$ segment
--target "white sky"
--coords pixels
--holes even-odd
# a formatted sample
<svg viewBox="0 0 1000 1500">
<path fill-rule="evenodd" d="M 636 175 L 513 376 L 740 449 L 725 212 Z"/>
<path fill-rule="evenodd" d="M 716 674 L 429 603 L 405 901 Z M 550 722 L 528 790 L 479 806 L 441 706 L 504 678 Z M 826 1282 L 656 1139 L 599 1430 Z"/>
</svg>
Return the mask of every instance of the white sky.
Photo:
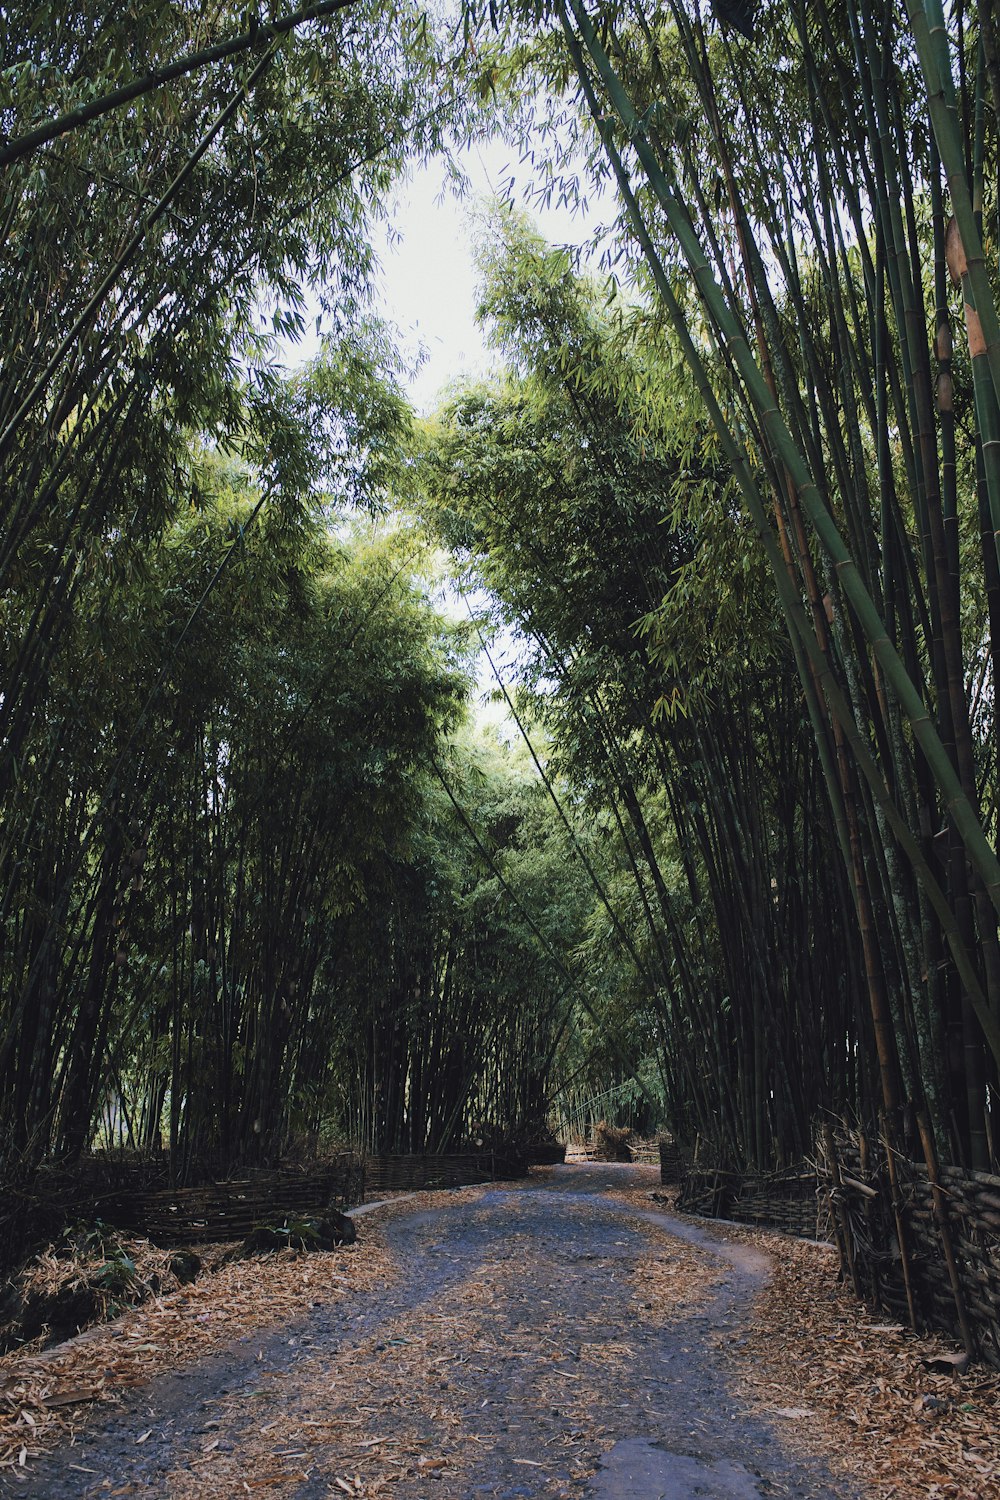
<svg viewBox="0 0 1000 1500">
<path fill-rule="evenodd" d="M 392 230 L 380 245 L 382 314 L 399 329 L 401 344 L 408 360 L 423 348 L 426 358 L 406 388 L 417 413 L 427 415 L 444 387 L 461 377 L 487 374 L 499 356 L 487 349 L 475 319 L 477 292 L 471 247 L 473 214 L 479 202 L 495 198 L 501 189 L 515 204 L 529 212 L 543 235 L 553 244 L 581 246 L 592 237 L 597 221 L 593 212 L 574 216 L 565 208 L 539 208 L 531 195 L 531 164 L 521 164 L 509 145 L 498 140 L 472 148 L 462 160 L 471 185 L 468 196 L 460 200 L 445 186 L 445 167 L 436 162 L 414 171 L 409 182 L 400 186 Z M 503 628 L 493 639 L 494 660 L 507 683 L 512 683 L 520 645 L 516 634 Z M 484 654 L 480 655 L 477 676 L 483 705 L 497 685 Z M 515 738 L 505 704 L 483 710 Z M 462 618 L 465 608 L 452 598 L 449 603 Z"/>
<path fill-rule="evenodd" d="M 486 350 L 475 320 L 476 286 L 471 251 L 471 216 L 478 200 L 492 197 L 513 178 L 512 200 L 530 212 L 541 232 L 551 243 L 581 246 L 594 234 L 595 214 L 573 216 L 564 208 L 537 209 L 530 198 L 530 165 L 521 165 L 507 144 L 498 140 L 470 149 L 463 161 L 473 189 L 467 199 L 459 202 L 444 184 L 444 169 L 438 162 L 417 170 L 398 191 L 393 233 L 379 247 L 384 316 L 398 327 L 407 358 L 423 347 L 427 358 L 407 389 L 417 412 L 426 415 L 443 387 L 460 376 L 485 374 L 496 361 L 496 355 Z"/>
<path fill-rule="evenodd" d="M 497 138 L 469 148 L 460 159 L 470 184 L 467 195 L 460 200 L 448 184 L 445 166 L 437 161 L 414 167 L 397 189 L 391 222 L 376 236 L 375 249 L 381 265 L 375 311 L 398 330 L 400 349 L 408 366 L 416 366 L 421 349 L 425 358 L 404 388 L 419 415 L 429 414 L 444 387 L 465 375 L 476 377 L 496 367 L 498 355 L 486 349 L 475 318 L 476 278 L 472 257 L 473 217 L 478 206 L 502 193 L 518 208 L 526 211 L 550 244 L 580 248 L 590 244 L 600 226 L 614 217 L 612 206 L 591 194 L 587 211 L 575 214 L 563 206 L 540 207 L 532 190 L 532 164 L 521 163 L 511 145 Z M 312 328 L 315 311 L 307 306 L 303 338 L 283 345 L 286 368 L 294 368 L 317 354 L 318 339 Z"/>
</svg>

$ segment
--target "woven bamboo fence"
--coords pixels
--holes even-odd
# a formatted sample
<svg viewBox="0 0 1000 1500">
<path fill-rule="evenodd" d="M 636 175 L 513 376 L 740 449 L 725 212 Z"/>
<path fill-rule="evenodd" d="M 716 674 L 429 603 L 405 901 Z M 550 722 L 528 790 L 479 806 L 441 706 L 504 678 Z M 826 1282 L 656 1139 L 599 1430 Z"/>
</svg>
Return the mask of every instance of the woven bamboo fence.
<svg viewBox="0 0 1000 1500">
<path fill-rule="evenodd" d="M 385 1193 L 454 1187 L 523 1176 L 527 1169 L 523 1157 L 493 1152 L 362 1157 L 350 1153 L 308 1168 L 278 1170 L 192 1188 L 136 1195 L 130 1204 L 120 1206 L 114 1222 L 134 1229 L 157 1243 L 170 1244 L 243 1239 L 257 1225 L 323 1215 L 331 1209 L 380 1198 Z"/>
<path fill-rule="evenodd" d="M 8 1274 L 45 1243 L 56 1240 L 69 1225 L 101 1219 L 112 1222 L 120 1206 L 139 1195 L 168 1187 L 171 1169 L 167 1153 L 96 1152 L 85 1155 L 71 1164 L 59 1162 L 46 1163 L 26 1181 L 0 1181 L 0 1275 Z"/>
<path fill-rule="evenodd" d="M 571 1142 L 565 1149 L 565 1162 L 578 1164 L 591 1162 L 604 1163 L 618 1161 L 628 1161 L 632 1163 L 655 1166 L 661 1164 L 661 1147 L 663 1143 L 656 1139 L 643 1138 L 633 1135 L 626 1135 L 618 1152 L 599 1135 L 595 1138 L 582 1142 Z"/>
<path fill-rule="evenodd" d="M 631 1161 L 636 1164 L 656 1166 L 660 1165 L 660 1142 L 654 1138 L 630 1137 L 626 1143 Z"/>
<path fill-rule="evenodd" d="M 693 1168 L 683 1177 L 677 1207 L 685 1212 L 776 1230 L 805 1238 L 835 1241 L 845 1276 L 859 1297 L 915 1328 L 948 1333 L 989 1364 L 1000 1367 L 1000 1176 L 948 1166 L 934 1168 L 935 1181 L 925 1164 L 894 1154 L 890 1161 L 882 1142 L 873 1143 L 858 1134 L 837 1136 L 826 1130 L 816 1161 L 771 1174 L 749 1176 L 719 1168 Z M 675 1161 L 669 1156 L 661 1165 L 661 1181 L 674 1182 Z"/>
<path fill-rule="evenodd" d="M 10 1187 L 0 1193 L 0 1274 L 11 1271 L 44 1242 L 57 1239 L 67 1225 L 99 1219 L 167 1246 L 243 1239 L 256 1226 L 317 1216 L 393 1192 L 449 1187 L 524 1177 L 528 1164 L 526 1155 L 510 1150 L 427 1156 L 366 1157 L 349 1151 L 301 1165 L 243 1171 L 238 1177 L 212 1176 L 212 1163 L 200 1163 L 195 1184 L 171 1188 L 166 1157 L 113 1158 L 99 1154 L 84 1158 L 72 1168 L 47 1168 L 29 1195 Z M 565 1148 L 544 1147 L 556 1159 L 561 1159 Z"/>
<path fill-rule="evenodd" d="M 658 1162 L 660 1169 L 660 1179 L 662 1184 L 676 1184 L 681 1182 L 687 1173 L 689 1165 L 689 1155 L 681 1144 L 674 1140 L 660 1139 L 658 1146 Z"/>
<path fill-rule="evenodd" d="M 247 1176 L 190 1188 L 143 1193 L 109 1206 L 111 1219 L 119 1227 L 130 1228 L 161 1245 L 244 1239 L 256 1225 L 323 1215 L 332 1208 L 340 1209 L 357 1200 L 364 1190 L 364 1169 L 360 1157 L 349 1154 L 310 1167 L 256 1172 Z"/>
<path fill-rule="evenodd" d="M 845 1269 L 859 1294 L 908 1322 L 949 1333 L 988 1362 L 1000 1368 L 1000 1176 L 947 1166 L 936 1169 L 936 1184 L 924 1163 L 893 1155 L 891 1165 L 881 1141 L 873 1144 L 856 1135 L 826 1140 L 820 1166 L 831 1196 L 837 1239 Z"/>
<path fill-rule="evenodd" d="M 523 1155 L 491 1152 L 371 1157 L 364 1162 L 364 1198 L 371 1201 L 390 1191 L 414 1191 L 472 1185 L 493 1181 L 515 1179 L 527 1175 L 527 1163 Z"/>
<path fill-rule="evenodd" d="M 814 1168 L 803 1165 L 768 1174 L 750 1176 L 720 1169 L 690 1169 L 683 1179 L 677 1205 L 682 1211 L 706 1217 L 719 1218 L 786 1233 L 801 1238 L 828 1240 L 833 1237 L 829 1195 L 825 1183 L 821 1183 Z M 661 1181 L 677 1180 L 665 1174 L 661 1165 Z"/>
</svg>

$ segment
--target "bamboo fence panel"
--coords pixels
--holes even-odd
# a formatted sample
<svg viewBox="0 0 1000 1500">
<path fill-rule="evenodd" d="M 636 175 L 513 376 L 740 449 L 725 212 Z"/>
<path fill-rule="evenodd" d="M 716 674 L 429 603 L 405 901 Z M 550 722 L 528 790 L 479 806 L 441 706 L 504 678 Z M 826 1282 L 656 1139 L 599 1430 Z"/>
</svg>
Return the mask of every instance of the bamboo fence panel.
<svg viewBox="0 0 1000 1500">
<path fill-rule="evenodd" d="M 316 1217 L 395 1192 L 455 1187 L 524 1177 L 530 1163 L 562 1161 L 566 1148 L 544 1142 L 527 1150 L 373 1157 L 347 1152 L 302 1165 L 245 1171 L 240 1177 L 214 1178 L 204 1162 L 195 1186 L 167 1187 L 168 1168 L 164 1158 L 85 1157 L 74 1170 L 51 1169 L 47 1180 L 48 1194 L 19 1198 L 4 1194 L 4 1205 L 21 1220 L 22 1232 L 0 1259 L 0 1270 L 11 1270 L 36 1248 L 60 1235 L 69 1224 L 99 1220 L 165 1246 L 242 1240 L 258 1225 Z"/>
<path fill-rule="evenodd" d="M 119 1226 L 133 1229 L 159 1245 L 234 1240 L 244 1239 L 258 1224 L 322 1216 L 332 1208 L 342 1209 L 364 1191 L 364 1167 L 359 1157 L 348 1157 L 310 1170 L 261 1172 L 248 1177 L 191 1188 L 142 1194 L 119 1204 L 113 1220 Z"/>
<path fill-rule="evenodd" d="M 693 1168 L 683 1178 L 677 1207 L 685 1212 L 783 1232 L 797 1237 L 837 1241 L 844 1275 L 867 1301 L 909 1323 L 911 1302 L 917 1326 L 942 1332 L 964 1342 L 960 1304 L 979 1357 L 1000 1368 L 1000 1175 L 942 1165 L 939 1180 L 945 1222 L 943 1229 L 935 1209 L 934 1189 L 925 1164 L 898 1155 L 894 1156 L 898 1217 L 884 1145 L 838 1137 L 831 1157 L 829 1146 L 814 1162 L 755 1177 L 719 1168 Z M 676 1181 L 674 1158 L 670 1154 L 661 1168 L 661 1181 Z M 953 1256 L 955 1281 L 948 1261 L 946 1239 Z M 907 1253 L 901 1254 L 899 1225 Z"/>
<path fill-rule="evenodd" d="M 414 1191 L 472 1185 L 493 1181 L 515 1179 L 527 1175 L 527 1162 L 523 1155 L 512 1153 L 481 1152 L 432 1155 L 408 1155 L 368 1157 L 364 1165 L 364 1199 L 376 1199 L 387 1192 Z"/>
<path fill-rule="evenodd" d="M 684 1212 L 741 1223 L 785 1233 L 801 1238 L 829 1241 L 833 1237 L 828 1194 L 825 1183 L 821 1183 L 815 1170 L 803 1165 L 772 1173 L 751 1176 L 716 1168 L 691 1169 L 683 1178 L 677 1206 Z M 661 1164 L 661 1181 L 668 1182 L 677 1179 L 666 1173 Z"/>
<path fill-rule="evenodd" d="M 958 1303 L 960 1299 L 980 1357 L 1000 1368 L 1000 1175 L 945 1165 L 938 1171 L 946 1230 L 952 1246 L 958 1286 L 956 1295 L 942 1241 L 942 1231 L 935 1211 L 933 1187 L 924 1164 L 896 1155 L 895 1168 L 901 1199 L 901 1217 L 909 1262 L 915 1311 L 921 1323 L 961 1339 Z M 868 1297 L 904 1318 L 907 1314 L 906 1290 L 888 1183 L 888 1170 L 883 1147 L 860 1149 L 856 1141 L 837 1140 L 836 1150 L 841 1172 L 841 1225 L 850 1236 L 852 1253 Z"/>
</svg>

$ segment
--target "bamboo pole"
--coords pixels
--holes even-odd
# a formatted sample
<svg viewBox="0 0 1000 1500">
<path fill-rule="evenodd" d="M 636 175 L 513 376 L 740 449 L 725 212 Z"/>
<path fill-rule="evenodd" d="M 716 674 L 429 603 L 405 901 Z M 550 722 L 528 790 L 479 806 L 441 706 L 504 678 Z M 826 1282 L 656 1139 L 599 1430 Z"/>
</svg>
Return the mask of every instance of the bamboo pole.
<svg viewBox="0 0 1000 1500">
<path fill-rule="evenodd" d="M 829 1121 L 825 1121 L 822 1128 L 824 1144 L 833 1184 L 832 1196 L 836 1231 L 842 1264 L 846 1265 L 858 1301 L 863 1301 L 863 1292 L 855 1253 L 853 1233 L 844 1198 L 844 1180 L 836 1150 L 832 1127 Z"/>
<path fill-rule="evenodd" d="M 983 353 L 988 365 L 996 398 L 1000 402 L 1000 324 L 969 184 L 966 175 L 966 160 L 958 123 L 954 80 L 951 69 L 951 51 L 941 0 L 906 0 L 906 7 L 927 92 L 930 115 L 952 201 L 953 211 L 965 250 L 972 297 L 983 329 Z"/>
<path fill-rule="evenodd" d="M 745 503 L 769 562 L 794 644 L 802 649 L 821 679 L 824 695 L 848 738 L 856 762 L 909 861 L 934 910 L 993 1055 L 1000 1061 L 1000 1025 L 987 1001 L 951 909 L 910 828 L 895 806 L 851 712 L 809 625 L 766 516 L 743 449 L 721 409 L 699 353 L 691 337 L 686 320 L 650 238 L 616 146 L 599 109 L 585 69 L 579 46 L 564 12 L 563 25 L 579 77 L 598 126 L 633 227 L 707 411 L 732 468 Z M 846 828 L 842 847 L 847 850 Z M 630 118 L 640 128 L 632 110 Z"/>
<path fill-rule="evenodd" d="M 940 789 L 945 806 L 993 904 L 1000 914 L 1000 863 L 959 780 L 929 714 L 898 653 L 806 465 L 801 456 L 747 344 L 745 335 L 727 304 L 703 252 L 684 205 L 659 164 L 645 127 L 618 77 L 581 0 L 567 0 L 581 36 L 692 273 L 699 290 L 738 369 L 771 446 L 791 475 L 800 503 L 827 554 L 862 631 L 908 719 Z M 564 27 L 571 34 L 568 16 L 563 12 Z"/>
<path fill-rule="evenodd" d="M 882 1144 L 885 1151 L 890 1188 L 890 1194 L 900 1255 L 900 1264 L 903 1280 L 911 1329 L 916 1334 L 918 1330 L 912 1276 L 911 1261 L 893 1141 L 889 1135 L 884 1114 L 882 1120 Z"/>
<path fill-rule="evenodd" d="M 940 1185 L 935 1148 L 928 1120 L 924 1111 L 918 1111 L 917 1122 L 931 1190 L 934 1215 L 948 1272 L 960 1334 L 966 1351 L 971 1359 L 977 1356 L 977 1346 L 967 1315 L 964 1295 L 949 1223 L 945 1195 Z"/>
</svg>

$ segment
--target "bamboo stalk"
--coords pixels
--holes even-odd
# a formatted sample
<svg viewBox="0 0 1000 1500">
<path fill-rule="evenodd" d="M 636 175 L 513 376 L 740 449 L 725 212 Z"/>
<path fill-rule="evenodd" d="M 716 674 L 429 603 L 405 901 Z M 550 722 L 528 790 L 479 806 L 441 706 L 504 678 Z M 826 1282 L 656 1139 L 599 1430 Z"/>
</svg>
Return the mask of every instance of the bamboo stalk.
<svg viewBox="0 0 1000 1500">
<path fill-rule="evenodd" d="M 948 1217 L 945 1195 L 940 1185 L 936 1154 L 928 1120 L 923 1111 L 918 1111 L 917 1123 L 929 1181 L 931 1186 L 934 1215 L 951 1286 L 959 1330 L 963 1344 L 970 1358 L 975 1358 L 977 1353 L 976 1343 L 967 1315 L 965 1299 L 955 1253 Z"/>
<path fill-rule="evenodd" d="M 598 126 L 633 227 L 707 411 L 732 467 L 745 503 L 767 555 L 794 641 L 798 642 L 821 677 L 827 702 L 847 735 L 857 763 L 930 900 L 994 1056 L 1000 1059 L 1000 1028 L 982 992 L 973 965 L 946 898 L 910 830 L 891 799 L 850 712 L 809 627 L 766 518 L 743 451 L 722 412 L 671 286 L 651 241 L 614 142 L 606 126 Z M 592 113 L 600 121 L 601 117 L 574 34 L 565 15 L 563 21 L 567 42 Z"/>
<path fill-rule="evenodd" d="M 1000 862 L 984 833 L 925 706 L 888 635 L 853 558 L 849 554 L 758 367 L 734 315 L 726 303 L 704 255 L 684 206 L 665 176 L 648 140 L 646 129 L 615 72 L 581 0 L 567 0 L 578 29 L 692 273 L 703 298 L 738 369 L 773 450 L 788 469 L 801 504 L 825 550 L 857 620 L 909 722 L 937 782 L 948 812 L 996 910 L 1000 913 Z M 568 16 L 563 12 L 565 30 L 570 31 Z"/>
<path fill-rule="evenodd" d="M 894 1148 L 886 1128 L 886 1122 L 883 1116 L 882 1125 L 882 1144 L 885 1151 L 890 1188 L 890 1192 L 900 1256 L 900 1265 L 903 1279 L 911 1331 L 918 1333 L 910 1254 Z"/>
</svg>

